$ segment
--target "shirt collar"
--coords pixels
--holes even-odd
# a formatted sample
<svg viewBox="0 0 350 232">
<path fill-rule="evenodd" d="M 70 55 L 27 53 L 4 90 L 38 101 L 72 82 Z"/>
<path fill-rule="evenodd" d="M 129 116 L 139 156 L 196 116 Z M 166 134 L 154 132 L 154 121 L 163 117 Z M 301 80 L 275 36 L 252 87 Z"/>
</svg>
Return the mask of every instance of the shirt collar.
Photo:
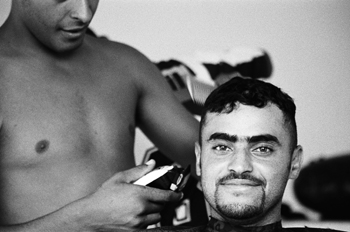
<svg viewBox="0 0 350 232">
<path fill-rule="evenodd" d="M 208 232 L 273 232 L 280 231 L 282 230 L 282 226 L 281 221 L 274 223 L 262 226 L 248 227 L 247 227 L 232 225 L 226 222 L 220 221 L 212 217 L 208 223 L 207 227 L 205 231 Z"/>
</svg>

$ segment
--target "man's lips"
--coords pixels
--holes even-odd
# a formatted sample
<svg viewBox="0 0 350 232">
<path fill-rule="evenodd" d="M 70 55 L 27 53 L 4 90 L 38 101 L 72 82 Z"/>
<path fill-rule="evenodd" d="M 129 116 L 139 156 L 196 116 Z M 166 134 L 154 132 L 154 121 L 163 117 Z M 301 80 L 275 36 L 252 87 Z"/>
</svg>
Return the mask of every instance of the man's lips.
<svg viewBox="0 0 350 232">
<path fill-rule="evenodd" d="M 227 180 L 220 182 L 220 185 L 225 185 L 242 186 L 259 186 L 262 184 L 255 181 L 244 179 L 230 179 L 232 180 Z"/>
<path fill-rule="evenodd" d="M 70 33 L 79 33 L 84 31 L 85 29 L 85 27 L 80 27 L 78 28 L 74 28 L 62 29 L 62 31 Z"/>
<path fill-rule="evenodd" d="M 68 28 L 61 29 L 62 32 L 66 38 L 71 39 L 77 39 L 81 37 L 82 37 L 82 36 L 85 32 L 86 28 L 84 27 L 73 27 L 75 28 L 70 28 L 66 29 Z"/>
</svg>

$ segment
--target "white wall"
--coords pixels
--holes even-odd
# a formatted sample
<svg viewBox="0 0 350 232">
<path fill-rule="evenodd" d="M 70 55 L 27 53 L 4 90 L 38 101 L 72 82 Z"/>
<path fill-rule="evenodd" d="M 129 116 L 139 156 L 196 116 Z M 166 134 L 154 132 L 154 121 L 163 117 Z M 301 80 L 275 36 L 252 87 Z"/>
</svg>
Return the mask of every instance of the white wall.
<svg viewBox="0 0 350 232">
<path fill-rule="evenodd" d="M 91 27 L 100 35 L 106 35 L 111 39 L 127 43 L 139 49 L 153 60 L 165 59 L 171 57 L 191 56 L 197 51 L 208 50 L 219 51 L 240 46 L 260 47 L 266 49 L 272 57 L 275 72 L 269 81 L 279 86 L 295 98 L 298 109 L 297 114 L 297 121 L 299 129 L 299 139 L 305 150 L 305 162 L 321 157 L 350 152 L 350 1 L 346 0 L 340 1 L 323 0 L 311 1 L 304 0 L 274 1 L 243 0 L 239 1 L 179 0 L 175 1 L 149 0 L 145 1 L 139 0 L 101 0 L 99 8 Z"/>
<path fill-rule="evenodd" d="M 146 0 L 101 0 L 98 11 L 91 26 L 99 35 L 105 35 L 110 39 L 127 43 L 137 48 L 154 61 L 172 57 L 191 56 L 197 51 L 221 51 L 239 46 L 260 47 L 266 49 L 272 57 L 274 71 L 270 81 L 279 86 L 295 98 L 297 106 L 297 119 L 299 134 L 299 142 L 303 145 L 305 154 L 305 164 L 322 157 L 329 157 L 340 154 L 350 153 L 350 1 L 346 0 L 230 0 Z M 10 0 L 0 0 L 0 25 L 5 18 L 9 8 Z M 290 187 L 286 194 L 286 201 L 293 198 Z M 144 147 L 136 147 L 136 152 L 140 152 Z"/>
</svg>

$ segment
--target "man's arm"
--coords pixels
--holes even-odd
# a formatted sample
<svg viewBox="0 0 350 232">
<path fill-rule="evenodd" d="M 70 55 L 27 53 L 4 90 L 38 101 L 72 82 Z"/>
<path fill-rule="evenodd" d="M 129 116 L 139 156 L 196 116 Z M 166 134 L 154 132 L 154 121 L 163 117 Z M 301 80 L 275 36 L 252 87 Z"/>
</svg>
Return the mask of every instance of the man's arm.
<svg viewBox="0 0 350 232">
<path fill-rule="evenodd" d="M 161 152 L 176 162 L 183 166 L 191 165 L 194 176 L 196 176 L 194 170 L 195 165 L 194 144 L 198 139 L 199 124 L 192 114 L 188 112 L 185 108 L 175 96 L 169 85 L 156 66 L 141 54 L 135 53 L 133 59 L 136 60 L 134 65 L 135 69 L 133 74 L 140 90 L 139 105 L 137 115 L 138 125 L 145 134 L 157 147 Z"/>
<path fill-rule="evenodd" d="M 137 229 L 146 228 L 147 225 L 154 224 L 160 220 L 160 215 L 159 213 L 167 202 L 176 201 L 180 200 L 182 194 L 168 191 L 131 184 L 133 182 L 153 169 L 155 165 L 154 161 L 145 165 L 141 165 L 131 169 L 118 173 L 101 185 L 93 194 L 71 203 L 56 211 L 40 218 L 26 223 L 8 226 L 0 226 L 0 232 L 44 232 L 51 231 L 49 232 L 102 231 L 109 231 Z"/>
</svg>

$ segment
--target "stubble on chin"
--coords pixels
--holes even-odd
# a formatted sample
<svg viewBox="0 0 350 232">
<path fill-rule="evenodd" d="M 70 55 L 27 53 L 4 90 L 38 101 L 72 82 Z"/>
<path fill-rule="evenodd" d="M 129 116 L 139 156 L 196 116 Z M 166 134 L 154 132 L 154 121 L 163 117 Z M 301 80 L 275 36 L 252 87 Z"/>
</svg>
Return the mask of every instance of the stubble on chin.
<svg viewBox="0 0 350 232">
<path fill-rule="evenodd" d="M 265 194 L 266 193 L 262 192 L 261 196 L 256 199 L 253 204 L 251 204 L 236 202 L 228 201 L 231 199 L 224 198 L 226 197 L 219 194 L 218 188 L 215 193 L 215 203 L 217 211 L 220 214 L 224 217 L 229 219 L 236 220 L 248 220 L 256 217 L 263 213 L 265 200 Z"/>
</svg>

